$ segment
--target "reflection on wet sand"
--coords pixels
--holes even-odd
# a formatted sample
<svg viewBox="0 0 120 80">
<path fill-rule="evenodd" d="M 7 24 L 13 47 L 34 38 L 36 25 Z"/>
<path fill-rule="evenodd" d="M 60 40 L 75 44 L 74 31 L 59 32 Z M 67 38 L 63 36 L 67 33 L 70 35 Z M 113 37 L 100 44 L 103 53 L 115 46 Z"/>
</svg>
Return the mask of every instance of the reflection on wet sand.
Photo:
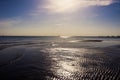
<svg viewBox="0 0 120 80">
<path fill-rule="evenodd" d="M 22 46 L 16 46 L 8 48 L 5 49 L 0 51 L 0 79 L 3 80 L 10 80 L 8 79 L 17 80 L 119 80 L 120 78 L 120 65 L 119 60 L 120 62 L 120 57 L 119 53 L 120 51 L 119 47 L 111 48 L 113 47 L 101 48 L 75 48 L 55 47 L 50 47 L 42 48 L 41 45 L 24 45 Z"/>
<path fill-rule="evenodd" d="M 110 58 L 112 57 L 107 56 L 102 52 L 98 50 L 92 49 L 94 50 L 81 48 L 80 49 L 72 48 L 51 48 L 53 49 L 49 49 L 48 51 L 50 55 L 50 58 L 54 61 L 50 62 L 52 63 L 51 67 L 51 71 L 52 71 L 55 77 L 47 77 L 48 79 L 55 80 L 60 80 L 58 79 L 63 80 L 104 80 L 108 79 L 113 80 L 118 80 L 119 78 L 119 73 L 120 69 L 118 64 L 114 63 L 114 59 Z"/>
<path fill-rule="evenodd" d="M 74 79 L 74 77 L 73 77 L 75 72 L 79 71 L 80 69 L 80 67 L 78 65 L 78 60 L 75 60 L 78 58 L 75 58 L 75 54 L 80 51 L 78 50 L 80 49 L 76 49 L 72 48 L 74 49 L 70 48 L 53 48 L 49 50 L 51 59 L 54 61 L 52 61 L 53 65 L 52 63 L 52 68 L 51 69 L 53 73 L 54 71 L 54 73 L 58 78 L 59 79 Z M 84 49 L 81 49 L 82 52 L 84 52 Z M 78 54 L 81 55 L 83 54 Z"/>
</svg>

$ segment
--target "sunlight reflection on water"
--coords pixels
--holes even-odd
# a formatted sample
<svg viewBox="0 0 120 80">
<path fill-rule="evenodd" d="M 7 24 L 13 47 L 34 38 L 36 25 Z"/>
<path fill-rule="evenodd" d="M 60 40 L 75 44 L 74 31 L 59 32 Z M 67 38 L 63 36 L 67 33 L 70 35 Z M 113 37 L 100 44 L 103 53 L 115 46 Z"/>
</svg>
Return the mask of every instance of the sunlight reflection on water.
<svg viewBox="0 0 120 80">
<path fill-rule="evenodd" d="M 51 59 L 53 60 L 51 69 L 54 74 L 60 78 L 68 79 L 72 79 L 73 80 L 74 78 L 75 72 L 76 74 L 79 70 L 79 74 L 82 74 L 83 73 L 81 67 L 80 68 L 79 63 L 80 59 L 79 61 L 80 57 L 78 60 L 77 56 L 83 56 L 86 51 L 86 49 L 82 48 L 81 49 L 73 48 L 52 48 L 50 49 L 49 50 Z"/>
<path fill-rule="evenodd" d="M 39 38 L 35 39 L 31 38 L 22 38 L 24 39 L 18 38 L 17 41 L 15 37 L 11 39 L 6 37 L 6 40 L 3 39 L 1 43 L 0 58 L 0 80 L 50 80 L 120 80 L 120 66 L 119 61 L 120 63 L 120 57 L 119 53 L 120 51 L 120 47 L 119 45 L 120 41 L 119 39 L 115 40 L 111 39 L 103 39 L 89 38 L 85 39 L 69 37 L 70 38 L 54 38 L 50 39 L 45 37 L 43 38 Z M 94 42 L 94 40 L 103 40 L 103 42 Z M 80 40 L 86 40 L 89 42 L 83 42 Z"/>
<path fill-rule="evenodd" d="M 60 36 L 60 38 L 65 38 L 63 39 L 70 38 L 70 36 L 69 36 Z"/>
</svg>

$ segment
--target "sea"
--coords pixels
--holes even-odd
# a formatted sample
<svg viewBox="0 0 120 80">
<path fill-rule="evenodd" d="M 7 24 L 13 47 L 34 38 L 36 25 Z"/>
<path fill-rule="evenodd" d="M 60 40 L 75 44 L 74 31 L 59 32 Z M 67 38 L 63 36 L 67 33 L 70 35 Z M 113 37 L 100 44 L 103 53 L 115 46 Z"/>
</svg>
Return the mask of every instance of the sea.
<svg viewBox="0 0 120 80">
<path fill-rule="evenodd" d="M 116 37 L 106 37 L 86 36 L 0 36 L 0 80 L 120 80 L 120 38 Z"/>
</svg>

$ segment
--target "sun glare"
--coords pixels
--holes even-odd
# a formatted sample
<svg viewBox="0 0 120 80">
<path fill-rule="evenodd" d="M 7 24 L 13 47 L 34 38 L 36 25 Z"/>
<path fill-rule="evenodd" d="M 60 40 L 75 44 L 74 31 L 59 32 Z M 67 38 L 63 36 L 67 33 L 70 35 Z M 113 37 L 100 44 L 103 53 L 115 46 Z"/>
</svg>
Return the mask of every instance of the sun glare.
<svg viewBox="0 0 120 80">
<path fill-rule="evenodd" d="M 65 38 L 63 39 L 67 38 L 70 38 L 70 36 L 60 36 L 60 38 Z"/>
<path fill-rule="evenodd" d="M 78 5 L 78 0 L 49 0 L 48 4 L 49 3 L 50 4 L 46 7 L 53 10 L 56 12 L 63 12 L 75 9 Z"/>
<path fill-rule="evenodd" d="M 112 3 L 112 0 L 45 0 L 47 1 L 45 6 L 43 7 L 53 12 L 67 12 L 71 11 L 69 12 L 74 11 L 80 9 L 82 9 L 86 7 L 94 6 L 98 5 L 96 6 L 104 6 L 108 5 Z"/>
</svg>

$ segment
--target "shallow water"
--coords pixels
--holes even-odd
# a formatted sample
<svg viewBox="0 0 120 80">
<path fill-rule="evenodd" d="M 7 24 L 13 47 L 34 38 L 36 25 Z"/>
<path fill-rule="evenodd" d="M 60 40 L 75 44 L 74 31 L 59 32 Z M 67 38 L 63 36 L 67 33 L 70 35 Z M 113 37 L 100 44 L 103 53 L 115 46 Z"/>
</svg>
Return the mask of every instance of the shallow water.
<svg viewBox="0 0 120 80">
<path fill-rule="evenodd" d="M 81 42 L 79 41 L 84 39 L 83 38 L 82 39 L 70 38 L 64 39 L 52 37 L 52 38 L 45 37 L 44 39 L 38 38 L 22 38 L 18 37 L 20 38 L 7 38 L 3 40 L 3 38 L 1 39 L 2 41 L 0 45 L 2 47 L 0 51 L 0 79 L 3 80 L 53 80 L 120 80 L 120 52 L 119 42 L 120 40 L 118 39 L 114 39 L 90 38 L 85 39 L 86 40 L 103 40 L 103 42 Z"/>
</svg>

